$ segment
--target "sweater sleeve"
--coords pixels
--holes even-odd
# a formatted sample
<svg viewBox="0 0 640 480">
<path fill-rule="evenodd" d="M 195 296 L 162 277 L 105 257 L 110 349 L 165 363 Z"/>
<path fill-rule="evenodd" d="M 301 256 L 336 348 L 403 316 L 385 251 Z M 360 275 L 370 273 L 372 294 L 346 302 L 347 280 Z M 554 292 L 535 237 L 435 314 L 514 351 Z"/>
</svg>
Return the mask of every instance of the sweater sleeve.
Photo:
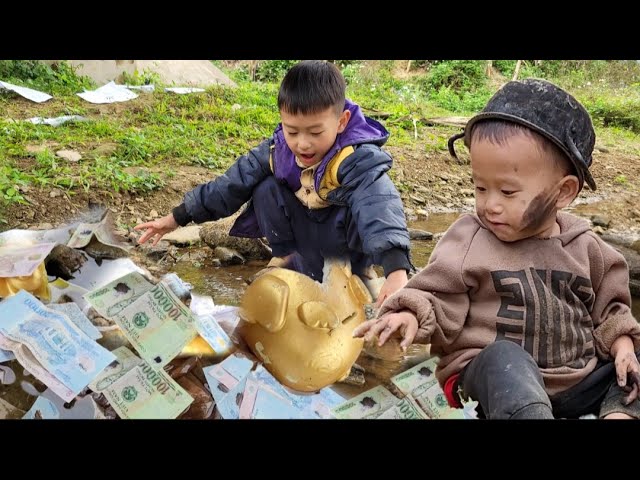
<svg viewBox="0 0 640 480">
<path fill-rule="evenodd" d="M 599 279 L 598 284 L 593 284 L 595 299 L 591 315 L 594 326 L 594 341 L 598 356 L 604 359 L 609 359 L 611 346 L 617 338 L 623 335 L 631 336 L 636 351 L 640 350 L 640 326 L 631 311 L 631 297 L 629 287 L 629 274 L 628 267 L 624 258 L 621 254 L 598 237 L 594 235 L 599 247 L 592 271 L 595 270 L 596 275 L 591 278 Z"/>
<path fill-rule="evenodd" d="M 419 329 L 415 339 L 415 343 L 433 343 L 444 346 L 449 345 L 455 340 L 465 323 L 469 307 L 469 288 L 465 283 L 463 276 L 465 260 L 475 235 L 479 227 L 471 216 L 465 216 L 454 223 L 439 241 L 430 258 L 428 265 L 408 282 L 406 286 L 387 299 L 381 307 L 379 315 L 407 310 L 411 311 L 418 319 Z"/>
</svg>

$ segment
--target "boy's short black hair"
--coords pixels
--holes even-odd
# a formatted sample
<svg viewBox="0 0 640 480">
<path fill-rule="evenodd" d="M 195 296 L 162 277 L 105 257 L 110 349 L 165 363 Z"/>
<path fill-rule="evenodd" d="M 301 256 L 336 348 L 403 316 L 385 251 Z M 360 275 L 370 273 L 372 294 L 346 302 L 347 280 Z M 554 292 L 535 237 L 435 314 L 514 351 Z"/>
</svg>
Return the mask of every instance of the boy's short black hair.
<svg viewBox="0 0 640 480">
<path fill-rule="evenodd" d="M 323 61 L 302 61 L 292 67 L 287 73 L 281 83 L 278 96 L 278 109 L 291 114 L 311 114 L 321 112 L 332 107 L 336 109 L 337 114 L 344 112 L 346 83 L 343 76 L 337 66 L 329 62 Z"/>
<path fill-rule="evenodd" d="M 505 84 L 488 102 L 483 111 L 470 119 L 463 133 L 452 136 L 449 140 L 449 152 L 456 158 L 453 142 L 465 136 L 465 143 L 469 144 L 466 137 L 470 135 L 476 123 L 487 120 L 502 120 L 515 123 L 531 129 L 557 145 L 570 161 L 579 180 L 580 189 L 586 181 L 592 190 L 596 190 L 596 184 L 589 171 L 592 160 L 592 154 L 595 144 L 595 133 L 590 116 L 584 107 L 571 95 L 559 87 L 547 81 L 538 79 L 527 79 L 520 81 L 512 81 Z"/>
</svg>

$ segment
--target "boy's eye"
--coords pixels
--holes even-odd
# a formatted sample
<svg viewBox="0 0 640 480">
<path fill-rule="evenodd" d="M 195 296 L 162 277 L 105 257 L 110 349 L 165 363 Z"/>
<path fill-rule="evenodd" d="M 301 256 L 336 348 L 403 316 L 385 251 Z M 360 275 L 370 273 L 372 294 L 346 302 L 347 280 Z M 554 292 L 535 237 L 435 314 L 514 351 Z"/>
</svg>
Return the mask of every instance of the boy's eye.
<svg viewBox="0 0 640 480">
<path fill-rule="evenodd" d="M 486 188 L 482 187 L 476 186 L 476 190 L 480 191 L 478 192 L 482 192 L 486 191 Z"/>
<path fill-rule="evenodd" d="M 501 190 L 501 191 L 504 195 L 509 196 L 515 193 L 515 191 L 505 190 Z"/>
<path fill-rule="evenodd" d="M 297 135 L 297 132 L 288 132 L 287 131 L 288 135 L 293 136 Z"/>
<path fill-rule="evenodd" d="M 318 136 L 322 134 L 324 132 L 312 132 L 310 133 L 314 136 Z"/>
</svg>

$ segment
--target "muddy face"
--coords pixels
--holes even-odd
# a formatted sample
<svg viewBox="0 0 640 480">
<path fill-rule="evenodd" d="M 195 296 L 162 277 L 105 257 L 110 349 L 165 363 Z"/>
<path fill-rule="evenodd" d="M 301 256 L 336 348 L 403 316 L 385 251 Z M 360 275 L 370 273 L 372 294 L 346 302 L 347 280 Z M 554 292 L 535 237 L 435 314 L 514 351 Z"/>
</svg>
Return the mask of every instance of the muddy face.
<svg viewBox="0 0 640 480">
<path fill-rule="evenodd" d="M 511 242 L 530 237 L 550 237 L 556 227 L 555 218 L 559 193 L 559 182 L 564 175 L 554 166 L 555 162 L 528 137 L 524 135 L 515 135 L 501 145 L 488 140 L 479 140 L 472 143 L 471 150 L 473 179 L 475 186 L 476 210 L 484 225 L 502 241 Z"/>
<path fill-rule="evenodd" d="M 556 204 L 558 197 L 557 193 L 542 192 L 534 198 L 526 209 L 523 215 L 521 225 L 521 232 L 526 233 L 530 232 L 531 236 L 547 228 L 550 221 L 555 221 L 556 209 Z"/>
</svg>

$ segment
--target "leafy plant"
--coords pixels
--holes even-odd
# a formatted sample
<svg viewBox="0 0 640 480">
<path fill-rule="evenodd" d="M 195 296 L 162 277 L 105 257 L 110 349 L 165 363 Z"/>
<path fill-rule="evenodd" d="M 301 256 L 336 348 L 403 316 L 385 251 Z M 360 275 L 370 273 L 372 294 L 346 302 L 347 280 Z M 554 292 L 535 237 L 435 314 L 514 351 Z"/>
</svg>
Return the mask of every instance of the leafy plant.
<svg viewBox="0 0 640 480">
<path fill-rule="evenodd" d="M 81 91 L 87 88 L 93 88 L 94 83 L 90 78 L 77 75 L 75 70 L 67 61 L 62 61 L 47 63 L 36 60 L 0 60 L 0 78 L 8 82 L 44 91 L 51 94 L 70 95 Z"/>
<path fill-rule="evenodd" d="M 133 74 L 129 74 L 126 72 L 122 72 L 122 80 L 124 84 L 137 86 L 142 85 L 159 85 L 161 82 L 159 74 L 148 69 L 146 69 L 141 72 L 135 70 Z"/>
<path fill-rule="evenodd" d="M 267 60 L 265 61 L 260 61 L 257 66 L 256 71 L 256 80 L 266 82 L 275 82 L 281 80 L 289 69 L 299 61 L 297 60 Z"/>
</svg>

